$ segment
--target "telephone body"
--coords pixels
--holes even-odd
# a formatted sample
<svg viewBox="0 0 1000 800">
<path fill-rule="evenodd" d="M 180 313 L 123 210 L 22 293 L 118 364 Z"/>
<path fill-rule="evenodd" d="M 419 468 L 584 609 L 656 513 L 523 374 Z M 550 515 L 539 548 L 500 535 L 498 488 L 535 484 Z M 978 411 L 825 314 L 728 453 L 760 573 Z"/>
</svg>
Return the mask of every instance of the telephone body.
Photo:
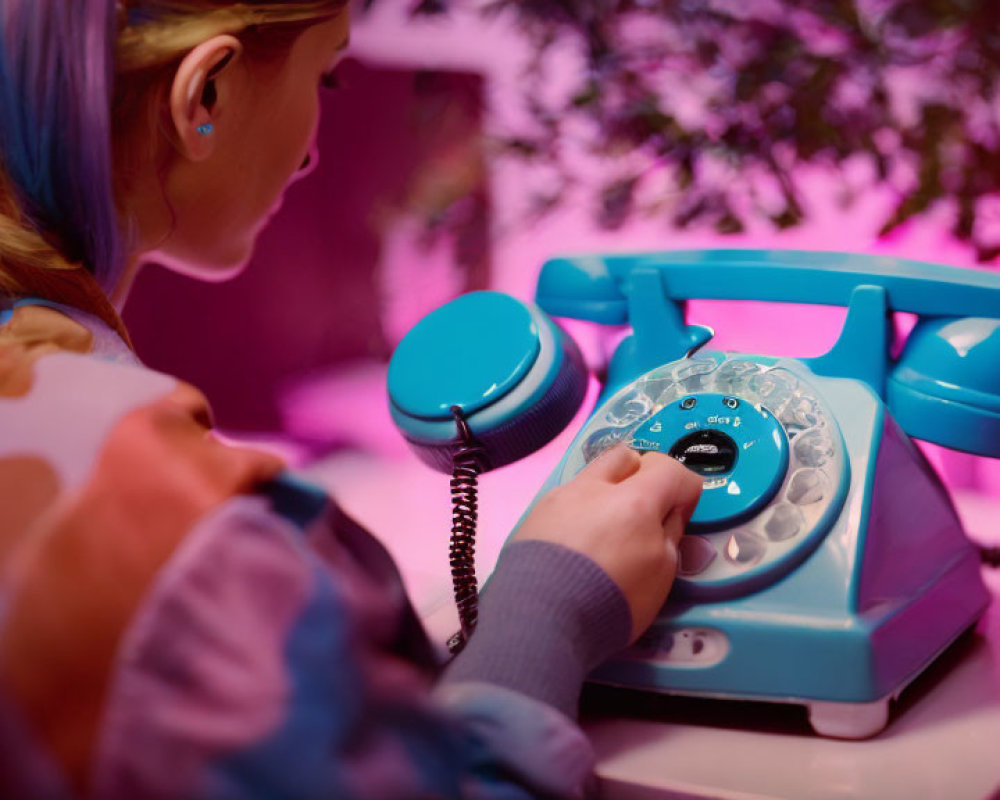
<svg viewBox="0 0 1000 800">
<path fill-rule="evenodd" d="M 990 599 L 981 581 L 978 551 L 968 541 L 945 488 L 910 436 L 981 455 L 1000 456 L 1000 275 L 870 255 L 795 251 L 703 250 L 555 258 L 543 265 L 534 306 L 491 292 L 465 296 L 425 318 L 401 343 L 388 372 L 391 411 L 403 433 L 426 462 L 446 470 L 456 435 L 444 409 L 459 409 L 497 467 L 541 446 L 565 426 L 582 400 L 581 361 L 573 343 L 546 315 L 632 327 L 611 358 L 607 381 L 593 411 L 538 495 L 569 480 L 597 455 L 618 442 L 671 454 L 703 476 L 704 491 L 680 545 L 678 573 L 669 598 L 652 627 L 634 645 L 593 672 L 592 681 L 657 692 L 804 704 L 818 734 L 865 739 L 886 725 L 890 702 L 982 614 Z M 841 337 L 827 354 L 811 359 L 710 350 L 711 330 L 685 322 L 684 302 L 692 298 L 761 300 L 847 306 Z M 475 358 L 470 372 L 454 370 L 452 330 L 479 325 L 466 348 Z M 893 360 L 893 311 L 920 316 L 899 357 Z"/>
</svg>

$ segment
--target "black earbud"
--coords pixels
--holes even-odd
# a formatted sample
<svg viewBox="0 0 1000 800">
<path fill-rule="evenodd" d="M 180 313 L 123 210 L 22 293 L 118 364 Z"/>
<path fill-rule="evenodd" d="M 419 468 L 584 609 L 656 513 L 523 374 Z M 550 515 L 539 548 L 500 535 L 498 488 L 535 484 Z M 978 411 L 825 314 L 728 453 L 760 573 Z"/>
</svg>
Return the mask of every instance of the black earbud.
<svg viewBox="0 0 1000 800">
<path fill-rule="evenodd" d="M 205 86 L 202 94 L 201 103 L 206 109 L 211 110 L 217 102 L 218 97 L 215 78 L 230 62 L 233 58 L 235 54 L 235 50 L 231 50 L 209 71 Z"/>
<path fill-rule="evenodd" d="M 210 80 L 206 82 L 201 99 L 201 103 L 206 109 L 211 110 L 214 106 L 218 99 L 216 86 L 214 80 Z"/>
</svg>

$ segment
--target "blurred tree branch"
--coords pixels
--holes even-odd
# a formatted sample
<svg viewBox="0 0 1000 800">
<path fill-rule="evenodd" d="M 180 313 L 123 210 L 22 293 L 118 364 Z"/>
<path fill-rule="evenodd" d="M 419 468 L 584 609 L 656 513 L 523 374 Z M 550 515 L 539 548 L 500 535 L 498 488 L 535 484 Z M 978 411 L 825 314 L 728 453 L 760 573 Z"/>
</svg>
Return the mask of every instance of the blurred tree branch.
<svg viewBox="0 0 1000 800">
<path fill-rule="evenodd" d="M 532 125 L 501 142 L 503 153 L 551 165 L 562 180 L 536 202 L 538 214 L 558 205 L 575 176 L 561 145 L 571 137 L 586 152 L 617 168 L 596 190 L 596 219 L 607 228 L 617 228 L 642 211 L 668 215 L 677 228 L 706 223 L 722 233 L 742 231 L 751 218 L 765 218 L 778 228 L 794 227 L 807 216 L 799 186 L 803 167 L 822 166 L 866 177 L 852 192 L 875 187 L 890 188 L 897 201 L 879 230 L 883 236 L 948 200 L 955 210 L 952 235 L 973 247 L 981 262 L 1000 257 L 1000 105 L 1000 4 L 994 0 L 490 0 L 486 13 L 512 15 L 535 49 L 525 76 L 523 97 Z M 578 47 L 585 67 L 565 93 L 552 100 L 548 55 L 568 40 Z M 447 0 L 423 0 L 413 5 L 415 13 L 447 13 Z"/>
</svg>

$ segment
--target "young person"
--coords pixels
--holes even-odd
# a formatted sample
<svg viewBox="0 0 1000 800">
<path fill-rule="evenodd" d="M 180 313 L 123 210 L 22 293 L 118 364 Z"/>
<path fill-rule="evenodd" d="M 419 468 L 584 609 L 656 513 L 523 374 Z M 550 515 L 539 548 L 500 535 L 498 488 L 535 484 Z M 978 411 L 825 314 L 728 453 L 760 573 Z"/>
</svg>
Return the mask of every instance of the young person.
<svg viewBox="0 0 1000 800">
<path fill-rule="evenodd" d="M 5 306 L 0 328 L 0 794 L 13 797 L 244 798 L 574 797 L 584 794 L 592 764 L 588 744 L 573 722 L 580 686 L 588 670 L 643 632 L 664 600 L 676 570 L 676 545 L 700 492 L 700 480 L 668 457 L 615 448 L 540 502 L 502 555 L 469 646 L 443 671 L 408 603 L 388 554 L 319 489 L 297 481 L 273 455 L 224 445 L 212 435 L 208 402 L 195 388 L 141 366 L 118 314 L 139 264 L 148 259 L 211 281 L 239 271 L 286 186 L 313 163 L 319 89 L 348 43 L 348 17 L 343 1 L 236 3 L 216 0 L 0 0 L 0 280 Z"/>
</svg>

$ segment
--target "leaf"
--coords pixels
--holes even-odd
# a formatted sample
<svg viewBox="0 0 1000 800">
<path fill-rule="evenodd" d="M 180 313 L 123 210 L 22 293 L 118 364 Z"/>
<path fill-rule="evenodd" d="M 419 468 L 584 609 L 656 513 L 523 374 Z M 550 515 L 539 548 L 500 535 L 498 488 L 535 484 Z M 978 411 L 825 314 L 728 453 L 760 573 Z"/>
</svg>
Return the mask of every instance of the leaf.
<svg viewBox="0 0 1000 800">
<path fill-rule="evenodd" d="M 976 244 L 976 256 L 978 263 L 987 263 L 996 261 L 1000 256 L 1000 245 L 994 244 L 990 245 Z"/>
<path fill-rule="evenodd" d="M 602 94 L 600 84 L 596 81 L 589 81 L 584 89 L 574 95 L 571 99 L 571 105 L 577 108 L 593 105 L 600 101 Z"/>
<path fill-rule="evenodd" d="M 534 158 L 541 155 L 544 148 L 537 140 L 519 137 L 510 137 L 500 141 L 500 148 L 505 152 L 528 159 Z"/>
<path fill-rule="evenodd" d="M 633 211 L 635 190 L 639 182 L 639 177 L 634 175 L 620 178 L 605 186 L 601 193 L 599 209 L 597 219 L 599 225 L 603 228 L 611 230 L 617 230 L 628 220 Z"/>
<path fill-rule="evenodd" d="M 428 16 L 441 15 L 449 12 L 447 0 L 419 0 L 412 9 L 412 14 L 418 16 Z"/>
<path fill-rule="evenodd" d="M 743 222 L 739 219 L 731 209 L 727 209 L 714 223 L 714 228 L 716 232 L 722 235 L 731 235 L 743 233 L 745 229 Z"/>
<path fill-rule="evenodd" d="M 802 222 L 803 216 L 800 210 L 795 209 L 790 206 L 786 206 L 780 213 L 771 216 L 771 220 L 775 227 L 780 230 L 786 230 L 797 226 Z"/>
</svg>

